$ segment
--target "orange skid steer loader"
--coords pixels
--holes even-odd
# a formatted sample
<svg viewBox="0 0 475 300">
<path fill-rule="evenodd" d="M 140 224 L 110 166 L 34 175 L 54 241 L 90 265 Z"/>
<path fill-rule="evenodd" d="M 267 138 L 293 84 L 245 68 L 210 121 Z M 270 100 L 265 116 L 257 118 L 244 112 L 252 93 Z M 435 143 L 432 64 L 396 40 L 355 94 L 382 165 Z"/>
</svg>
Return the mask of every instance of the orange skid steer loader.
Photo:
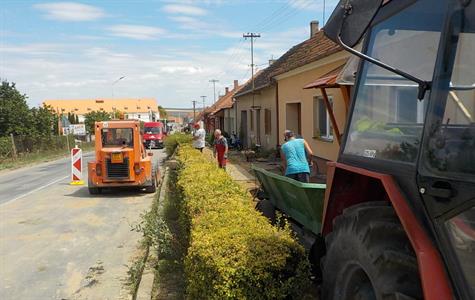
<svg viewBox="0 0 475 300">
<path fill-rule="evenodd" d="M 153 152 L 147 154 L 143 146 L 140 133 L 140 121 L 135 121 L 113 120 L 115 121 L 95 122 L 95 160 L 88 163 L 88 186 L 90 194 L 100 194 L 103 188 L 130 187 L 144 188 L 146 192 L 155 193 L 160 176 L 158 164 L 152 161 Z"/>
</svg>

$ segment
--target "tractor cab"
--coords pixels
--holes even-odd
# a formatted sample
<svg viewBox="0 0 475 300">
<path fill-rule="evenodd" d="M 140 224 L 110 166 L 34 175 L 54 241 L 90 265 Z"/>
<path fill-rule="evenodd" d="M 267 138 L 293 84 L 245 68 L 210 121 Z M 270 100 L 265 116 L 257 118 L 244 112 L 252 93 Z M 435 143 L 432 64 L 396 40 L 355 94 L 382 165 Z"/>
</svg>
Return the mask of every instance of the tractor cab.
<svg viewBox="0 0 475 300">
<path fill-rule="evenodd" d="M 394 210 L 415 253 L 422 290 L 427 299 L 445 299 L 450 298 L 475 299 L 475 0 L 398 0 L 341 0 L 324 29 L 326 36 L 361 59 L 357 74 L 350 115 L 347 123 L 338 161 L 330 166 L 323 230 L 323 235 L 333 234 L 331 241 L 338 240 L 333 232 L 343 230 L 334 219 L 347 217 L 352 206 L 371 201 L 387 201 Z M 355 278 L 347 271 L 349 285 L 355 279 L 355 287 L 368 283 L 378 293 L 374 278 L 355 267 Z M 335 290 L 351 288 L 333 285 L 325 288 L 330 299 L 347 299 L 342 295 L 335 294 Z M 362 52 L 353 49 L 358 43 L 362 44 Z M 374 218 L 384 210 L 374 208 Z M 337 248 L 330 243 L 326 248 L 330 251 Z M 406 294 L 417 296 L 413 289 Z"/>
</svg>

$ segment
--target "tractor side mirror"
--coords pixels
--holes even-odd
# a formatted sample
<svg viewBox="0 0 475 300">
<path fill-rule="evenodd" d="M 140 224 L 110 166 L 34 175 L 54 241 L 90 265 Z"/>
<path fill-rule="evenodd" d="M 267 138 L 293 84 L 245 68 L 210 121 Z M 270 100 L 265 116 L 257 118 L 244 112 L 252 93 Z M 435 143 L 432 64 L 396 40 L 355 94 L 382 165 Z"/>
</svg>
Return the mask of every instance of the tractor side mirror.
<svg viewBox="0 0 475 300">
<path fill-rule="evenodd" d="M 336 43 L 340 44 L 339 39 L 346 45 L 350 47 L 354 47 L 359 42 L 374 18 L 381 7 L 383 0 L 340 0 L 339 4 L 336 7 L 323 29 L 324 33 L 328 38 Z"/>
<path fill-rule="evenodd" d="M 151 157 L 152 155 L 153 157 L 153 153 L 152 152 L 148 152 L 147 155 Z"/>
</svg>

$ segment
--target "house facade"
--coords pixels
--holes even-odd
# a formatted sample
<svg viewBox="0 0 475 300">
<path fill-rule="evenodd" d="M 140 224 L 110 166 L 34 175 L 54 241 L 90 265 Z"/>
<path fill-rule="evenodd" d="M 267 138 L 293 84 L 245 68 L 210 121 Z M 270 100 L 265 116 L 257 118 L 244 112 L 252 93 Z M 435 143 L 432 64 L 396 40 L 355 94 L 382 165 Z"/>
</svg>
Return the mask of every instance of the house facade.
<svg viewBox="0 0 475 300">
<path fill-rule="evenodd" d="M 253 94 L 251 90 L 244 91 L 235 97 L 235 110 L 239 135 L 244 147 L 252 148 L 256 145 L 260 145 L 264 149 L 275 149 L 278 141 L 277 136 L 277 106 L 276 89 L 275 85 L 270 83 L 266 86 L 256 89 Z"/>
</svg>

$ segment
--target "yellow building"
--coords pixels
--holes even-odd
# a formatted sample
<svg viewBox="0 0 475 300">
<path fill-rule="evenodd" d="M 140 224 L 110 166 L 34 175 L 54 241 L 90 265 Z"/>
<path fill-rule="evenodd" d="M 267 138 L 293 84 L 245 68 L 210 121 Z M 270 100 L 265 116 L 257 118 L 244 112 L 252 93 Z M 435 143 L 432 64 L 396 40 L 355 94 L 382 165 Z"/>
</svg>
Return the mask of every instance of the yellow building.
<svg viewBox="0 0 475 300">
<path fill-rule="evenodd" d="M 99 98 L 101 99 L 63 99 L 45 100 L 42 104 L 51 106 L 56 111 L 63 114 L 72 113 L 78 116 L 80 122 L 84 122 L 84 115 L 93 111 L 104 111 L 110 113 L 118 111 L 124 113 L 124 117 L 127 119 L 136 119 L 146 122 L 158 119 L 160 118 L 156 99 L 152 98 L 131 98 L 109 99 Z"/>
</svg>

